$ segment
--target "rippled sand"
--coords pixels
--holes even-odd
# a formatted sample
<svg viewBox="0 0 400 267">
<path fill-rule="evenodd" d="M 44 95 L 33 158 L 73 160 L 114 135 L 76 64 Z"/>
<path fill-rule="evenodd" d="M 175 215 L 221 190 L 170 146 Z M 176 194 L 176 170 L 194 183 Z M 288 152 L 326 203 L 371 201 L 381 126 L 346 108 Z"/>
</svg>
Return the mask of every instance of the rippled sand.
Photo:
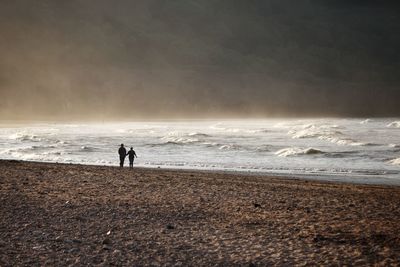
<svg viewBox="0 0 400 267">
<path fill-rule="evenodd" d="M 104 265 L 176 265 L 189 266 L 230 265 L 257 266 L 284 265 L 400 265 L 400 187 L 393 187 L 324 183 L 291 179 L 206 172 L 177 171 L 157 169 L 120 169 L 116 167 L 108 167 L 0 161 L 0 266 L 25 265 L 29 266 Z"/>
</svg>

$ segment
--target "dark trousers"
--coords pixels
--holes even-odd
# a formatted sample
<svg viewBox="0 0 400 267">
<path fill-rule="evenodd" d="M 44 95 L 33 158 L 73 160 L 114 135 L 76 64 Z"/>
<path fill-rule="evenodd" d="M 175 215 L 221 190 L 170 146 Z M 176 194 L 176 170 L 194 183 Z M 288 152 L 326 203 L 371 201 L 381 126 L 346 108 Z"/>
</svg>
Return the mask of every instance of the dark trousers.
<svg viewBox="0 0 400 267">
<path fill-rule="evenodd" d="M 134 168 L 133 167 L 134 158 L 129 158 L 129 164 L 130 168 Z"/>
<path fill-rule="evenodd" d="M 123 167 L 125 158 L 124 156 L 120 156 L 120 167 Z"/>
</svg>

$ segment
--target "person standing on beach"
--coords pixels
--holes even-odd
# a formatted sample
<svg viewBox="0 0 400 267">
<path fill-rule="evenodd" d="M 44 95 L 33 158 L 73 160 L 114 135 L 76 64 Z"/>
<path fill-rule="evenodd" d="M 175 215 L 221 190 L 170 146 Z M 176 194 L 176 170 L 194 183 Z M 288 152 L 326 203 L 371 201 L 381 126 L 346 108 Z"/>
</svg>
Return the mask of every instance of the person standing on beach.
<svg viewBox="0 0 400 267">
<path fill-rule="evenodd" d="M 120 167 L 122 168 L 124 164 L 124 162 L 126 155 L 127 155 L 126 150 L 123 143 L 122 145 L 121 143 L 121 145 L 118 151 L 120 158 Z"/>
<path fill-rule="evenodd" d="M 137 159 L 137 156 L 134 150 L 133 151 L 133 147 L 131 147 L 127 154 L 129 157 L 129 163 L 130 161 L 129 165 L 131 169 L 133 168 L 133 164 L 135 156 Z"/>
</svg>

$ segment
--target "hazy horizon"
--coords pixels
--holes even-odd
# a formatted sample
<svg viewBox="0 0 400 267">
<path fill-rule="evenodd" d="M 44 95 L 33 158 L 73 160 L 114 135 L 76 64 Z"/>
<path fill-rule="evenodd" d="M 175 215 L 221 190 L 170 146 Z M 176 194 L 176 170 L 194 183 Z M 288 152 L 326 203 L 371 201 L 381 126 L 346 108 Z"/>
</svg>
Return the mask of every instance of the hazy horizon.
<svg viewBox="0 0 400 267">
<path fill-rule="evenodd" d="M 314 0 L 292 1 L 216 1 L 178 0 L 174 1 L 144 0 L 133 1 L 87 0 L 72 0 L 67 2 L 15 0 L 2 0 L 0 6 L 0 120 L 39 121 L 86 121 L 188 119 L 213 119 L 303 117 L 400 117 L 400 52 L 400 4 L 395 1 L 318 1 Z"/>
</svg>

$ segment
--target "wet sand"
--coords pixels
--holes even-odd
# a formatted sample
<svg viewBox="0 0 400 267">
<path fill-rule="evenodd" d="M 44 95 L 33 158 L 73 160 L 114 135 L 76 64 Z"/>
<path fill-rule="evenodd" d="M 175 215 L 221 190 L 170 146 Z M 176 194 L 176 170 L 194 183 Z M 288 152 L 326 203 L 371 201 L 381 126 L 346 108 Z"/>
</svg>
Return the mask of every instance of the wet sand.
<svg viewBox="0 0 400 267">
<path fill-rule="evenodd" d="M 400 187 L 343 184 L 226 173 L 136 168 L 132 171 L 127 168 L 58 164 L 34 163 L 1 160 L 0 168 L 0 266 L 85 266 L 89 265 L 168 266 L 233 266 L 352 265 L 356 266 L 375 265 L 379 266 L 400 265 Z"/>
</svg>

